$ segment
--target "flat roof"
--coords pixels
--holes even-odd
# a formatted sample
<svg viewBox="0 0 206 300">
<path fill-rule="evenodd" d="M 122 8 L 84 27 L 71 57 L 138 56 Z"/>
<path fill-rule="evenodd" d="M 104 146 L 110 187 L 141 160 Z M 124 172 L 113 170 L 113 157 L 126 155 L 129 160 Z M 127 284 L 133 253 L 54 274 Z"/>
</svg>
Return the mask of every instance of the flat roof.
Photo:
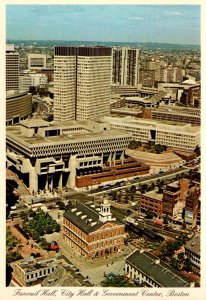
<svg viewBox="0 0 206 300">
<path fill-rule="evenodd" d="M 163 195 L 164 194 L 158 193 L 153 190 L 154 191 L 150 191 L 143 194 L 143 196 L 145 196 L 156 199 L 160 201 L 162 201 Z"/>
</svg>

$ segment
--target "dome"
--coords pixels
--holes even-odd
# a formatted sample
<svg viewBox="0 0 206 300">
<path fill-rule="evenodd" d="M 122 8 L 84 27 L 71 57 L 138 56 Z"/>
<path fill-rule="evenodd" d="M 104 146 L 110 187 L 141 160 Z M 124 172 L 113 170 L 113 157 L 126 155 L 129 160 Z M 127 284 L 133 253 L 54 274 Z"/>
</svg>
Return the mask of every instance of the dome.
<svg viewBox="0 0 206 300">
<path fill-rule="evenodd" d="M 103 204 L 108 205 L 109 203 L 109 201 L 106 197 L 103 201 Z"/>
<path fill-rule="evenodd" d="M 183 80 L 182 84 L 193 85 L 197 84 L 196 83 L 195 81 L 191 79 L 188 79 L 184 81 Z"/>
</svg>

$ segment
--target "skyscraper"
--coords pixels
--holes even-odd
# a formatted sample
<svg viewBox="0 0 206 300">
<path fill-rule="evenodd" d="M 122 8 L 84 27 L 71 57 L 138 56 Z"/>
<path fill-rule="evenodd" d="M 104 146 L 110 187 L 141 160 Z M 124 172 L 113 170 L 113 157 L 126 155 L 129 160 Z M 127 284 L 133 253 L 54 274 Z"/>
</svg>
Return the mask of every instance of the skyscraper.
<svg viewBox="0 0 206 300">
<path fill-rule="evenodd" d="M 58 46 L 55 47 L 54 68 L 55 66 L 54 75 L 54 120 L 60 122 L 71 120 L 79 120 L 92 119 L 104 115 L 108 115 L 110 112 L 110 105 L 111 63 L 111 48 L 107 47 L 80 47 Z"/>
<path fill-rule="evenodd" d="M 14 52 L 14 45 L 12 44 L 7 44 L 6 47 L 6 91 L 13 90 L 18 91 L 19 89 L 19 54 Z"/>
<path fill-rule="evenodd" d="M 140 50 L 135 48 L 122 47 L 112 48 L 112 82 L 113 84 L 126 85 L 136 86 L 139 82 L 139 66 L 140 54 Z"/>
</svg>

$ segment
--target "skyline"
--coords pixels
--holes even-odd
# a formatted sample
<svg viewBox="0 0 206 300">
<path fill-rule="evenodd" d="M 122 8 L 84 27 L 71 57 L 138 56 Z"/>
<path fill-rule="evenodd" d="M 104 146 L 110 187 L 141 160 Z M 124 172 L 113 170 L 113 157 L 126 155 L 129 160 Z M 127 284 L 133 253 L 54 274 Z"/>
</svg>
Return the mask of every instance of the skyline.
<svg viewBox="0 0 206 300">
<path fill-rule="evenodd" d="M 13 40 L 62 40 L 79 41 L 83 40 L 105 42 L 123 42 L 162 43 L 200 45 L 200 5 L 6 5 L 6 38 Z"/>
</svg>

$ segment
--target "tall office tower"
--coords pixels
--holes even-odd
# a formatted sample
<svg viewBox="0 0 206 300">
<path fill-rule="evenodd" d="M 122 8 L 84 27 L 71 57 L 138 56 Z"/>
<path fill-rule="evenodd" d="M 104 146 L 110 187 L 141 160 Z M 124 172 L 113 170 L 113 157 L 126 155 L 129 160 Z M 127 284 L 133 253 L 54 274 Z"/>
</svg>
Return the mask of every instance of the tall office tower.
<svg viewBox="0 0 206 300">
<path fill-rule="evenodd" d="M 108 115 L 110 112 L 110 107 L 111 61 L 111 48 L 107 47 L 80 47 L 58 46 L 55 47 L 54 68 L 54 120 L 60 122 L 71 120 L 81 120 L 92 119 L 104 115 Z"/>
<path fill-rule="evenodd" d="M 12 90 L 17 91 L 19 90 L 19 54 L 14 52 L 14 46 L 13 44 L 10 44 L 6 45 L 6 91 Z"/>
<path fill-rule="evenodd" d="M 112 73 L 111 78 L 112 76 L 112 84 L 127 85 L 136 86 L 139 82 L 139 76 L 140 54 L 140 50 L 135 48 L 122 47 L 112 48 L 112 56 L 113 62 Z"/>
</svg>

